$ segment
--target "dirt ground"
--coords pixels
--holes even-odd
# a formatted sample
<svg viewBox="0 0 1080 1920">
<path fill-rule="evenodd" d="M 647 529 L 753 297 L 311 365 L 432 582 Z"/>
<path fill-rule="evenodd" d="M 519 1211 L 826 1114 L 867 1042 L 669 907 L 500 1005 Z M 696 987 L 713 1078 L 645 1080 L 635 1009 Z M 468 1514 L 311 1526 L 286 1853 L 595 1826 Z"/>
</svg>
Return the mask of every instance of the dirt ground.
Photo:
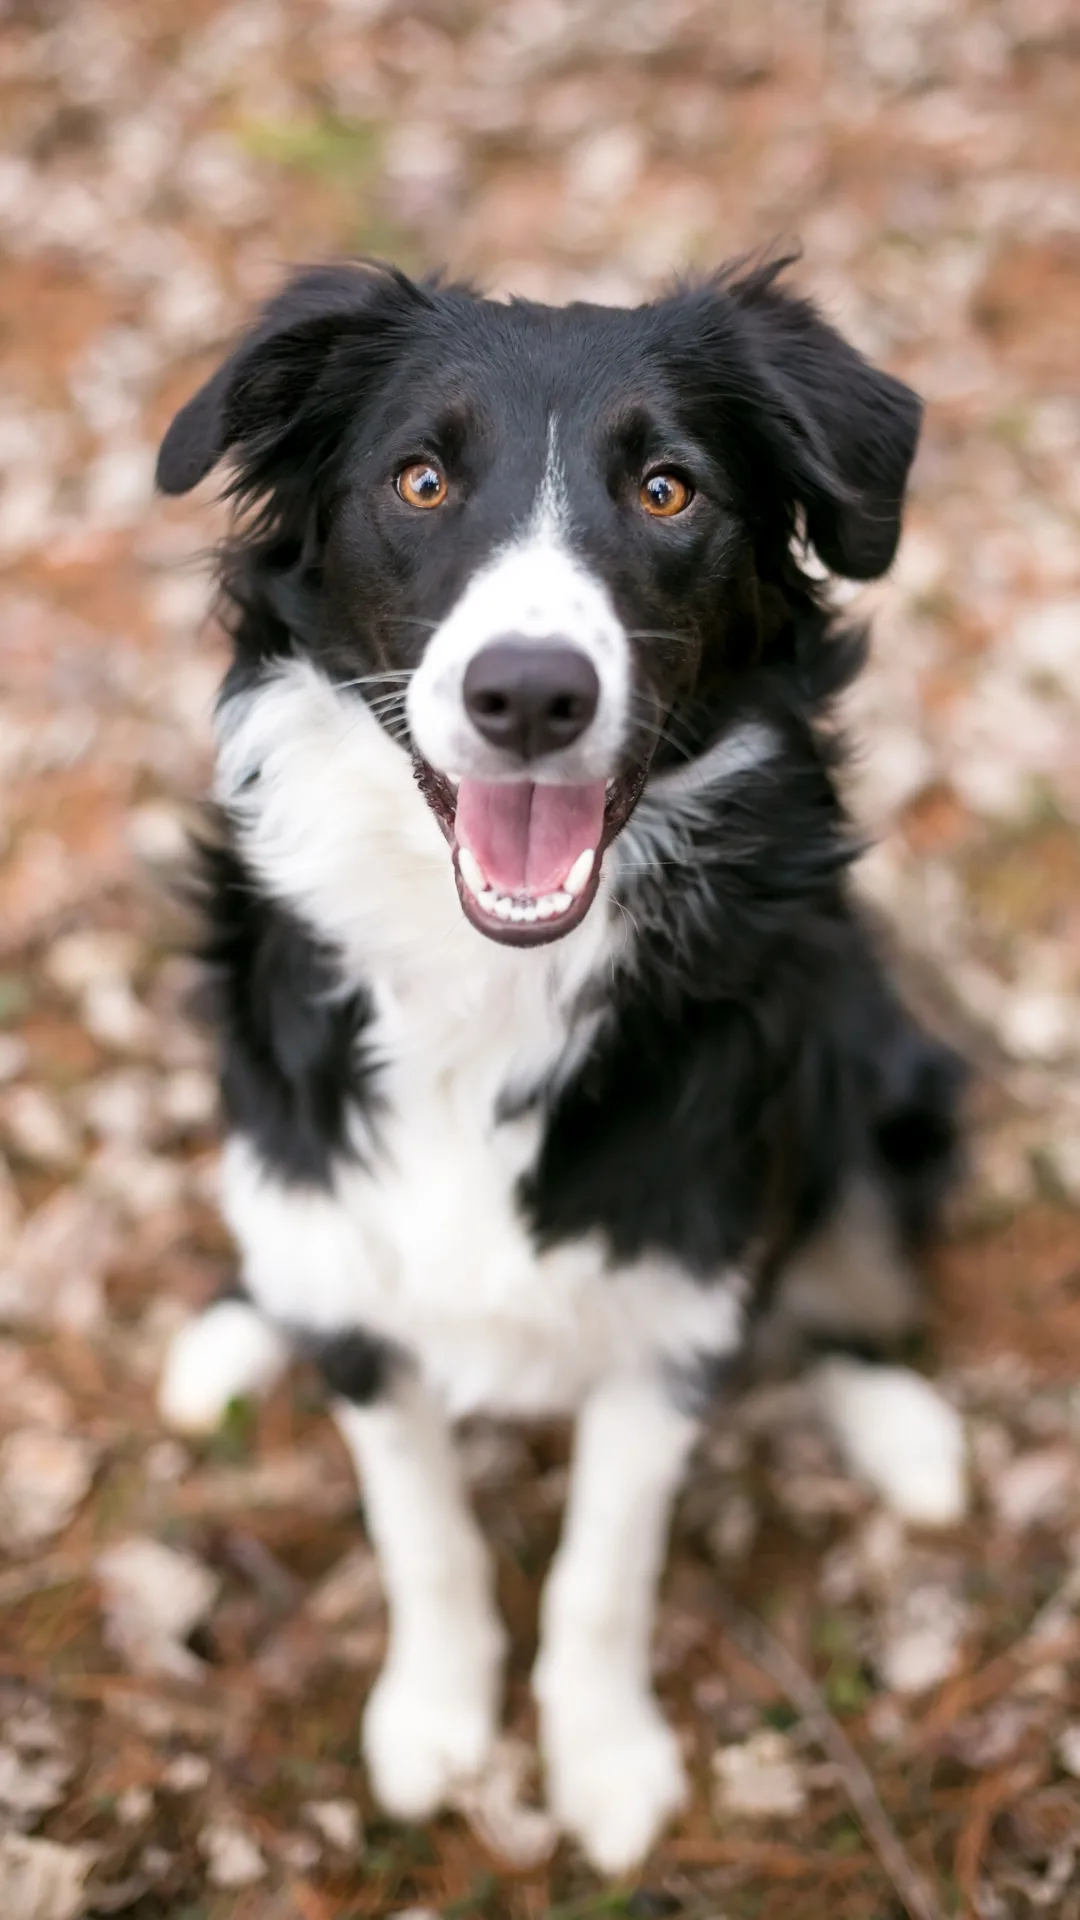
<svg viewBox="0 0 1080 1920">
<path fill-rule="evenodd" d="M 1069 0 L 124 0 L 0 0 L 0 1865 L 2 1920 L 125 1914 L 136 1920 L 347 1920 L 410 1913 L 460 1920 L 583 1920 L 598 1914 L 776 1920 L 1080 1916 L 1080 1127 L 1080 19 Z M 911 991 L 976 1059 L 971 1180 L 940 1261 L 932 1364 L 969 1421 L 976 1512 L 955 1534 L 907 1538 L 839 1469 L 797 1392 L 761 1396 L 715 1428 L 681 1507 L 656 1647 L 659 1684 L 695 1772 L 695 1805 L 630 1889 L 601 1889 L 536 1809 L 526 1675 L 564 1480 L 561 1436 L 474 1431 L 467 1452 L 515 1638 L 505 1746 L 491 1780 L 430 1829 L 395 1828 L 370 1804 L 356 1759 L 357 1716 L 382 1648 L 383 1615 L 344 1457 L 305 1379 L 198 1451 L 167 1437 L 153 1414 L 154 1377 L 167 1334 L 229 1274 L 231 1254 L 214 1212 L 215 1093 L 162 885 L 207 772 L 208 718 L 222 651 L 208 614 L 207 548 L 222 523 L 211 495 L 167 509 L 151 497 L 156 435 L 285 261 L 363 249 L 539 296 L 632 300 L 691 268 L 798 237 L 799 277 L 858 342 L 920 388 L 929 406 L 905 543 L 890 581 L 861 598 L 877 609 L 873 667 L 852 699 L 854 804 L 877 837 L 864 884 L 895 930 Z"/>
</svg>

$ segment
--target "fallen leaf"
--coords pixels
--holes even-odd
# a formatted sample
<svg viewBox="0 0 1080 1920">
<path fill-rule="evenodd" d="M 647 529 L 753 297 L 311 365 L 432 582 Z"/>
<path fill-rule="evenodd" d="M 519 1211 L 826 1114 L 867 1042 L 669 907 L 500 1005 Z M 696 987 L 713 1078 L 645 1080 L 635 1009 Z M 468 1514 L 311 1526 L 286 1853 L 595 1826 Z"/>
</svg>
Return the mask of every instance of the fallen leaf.
<svg viewBox="0 0 1080 1920">
<path fill-rule="evenodd" d="M 44 1428 L 26 1427 L 8 1435 L 0 1445 L 0 1541 L 11 1551 L 23 1551 L 37 1545 L 63 1530 L 91 1487 L 98 1450 L 88 1441 Z"/>
<path fill-rule="evenodd" d="M 717 1809 L 722 1813 L 764 1818 L 793 1818 L 804 1812 L 807 1798 L 804 1771 L 788 1738 L 778 1731 L 764 1729 L 753 1734 L 744 1743 L 721 1747 L 713 1755 L 711 1764 L 715 1782 Z"/>
<path fill-rule="evenodd" d="M 21 1829 L 34 1827 L 42 1814 L 59 1805 L 76 1766 L 70 1741 L 45 1706 L 28 1699 L 4 1715 L 0 1732 L 0 1824 Z"/>
<path fill-rule="evenodd" d="M 152 1791 L 147 1786 L 133 1785 L 124 1790 L 116 1799 L 115 1810 L 117 1819 L 122 1826 L 137 1826 L 145 1824 L 153 1812 L 154 1802 Z"/>
<path fill-rule="evenodd" d="M 1001 1469 L 991 1486 L 991 1496 L 999 1518 L 1004 1525 L 1014 1531 L 1021 1531 L 1036 1525 L 1050 1523 L 1061 1518 L 1075 1493 L 1078 1481 L 1078 1461 L 1073 1447 L 1051 1446 L 1021 1454 Z"/>
<path fill-rule="evenodd" d="M 355 1859 L 363 1849 L 364 1837 L 358 1808 L 352 1800 L 342 1798 L 308 1803 L 301 1808 L 302 1815 L 320 1834 L 327 1844 L 340 1853 Z"/>
<path fill-rule="evenodd" d="M 905 1695 L 923 1692 L 936 1685 L 956 1671 L 962 1656 L 963 1642 L 971 1623 L 969 1609 L 954 1591 L 939 1583 L 918 1584 L 900 1592 L 886 1607 L 880 1623 L 876 1665 L 885 1686 Z"/>
<path fill-rule="evenodd" d="M 107 1639 L 136 1672 L 171 1675 L 180 1679 L 199 1679 L 205 1671 L 204 1663 L 182 1643 L 211 1610 L 220 1589 L 220 1578 L 193 1556 L 168 1547 L 148 1537 L 134 1537 L 104 1552 L 96 1561 Z"/>
<path fill-rule="evenodd" d="M 19 1154 L 45 1168 L 68 1168 L 77 1158 L 80 1144 L 78 1132 L 56 1098 L 38 1085 L 24 1084 L 11 1089 L 3 1103 L 3 1117 L 8 1135 Z"/>
<path fill-rule="evenodd" d="M 537 1866 L 550 1857 L 557 1842 L 557 1828 L 549 1813 L 527 1804 L 522 1795 L 532 1766 L 532 1751 L 522 1742 L 507 1737 L 497 1742 L 481 1774 L 473 1780 L 458 1784 L 449 1801 L 463 1816 L 483 1845 L 510 1865 L 521 1870 Z"/>
<path fill-rule="evenodd" d="M 86 1911 L 85 1880 L 97 1854 L 94 1847 L 70 1846 L 10 1833 L 0 1839 L 0 1912 L 5 1920 L 73 1920 Z"/>
<path fill-rule="evenodd" d="M 59 1430 L 69 1428 L 74 1424 L 75 1416 L 71 1400 L 55 1382 L 33 1369 L 23 1348 L 13 1341 L 0 1340 L 0 1409 L 8 1423 Z"/>
<path fill-rule="evenodd" d="M 59 1325 L 73 1331 L 88 1332 L 102 1321 L 104 1309 L 102 1281 L 121 1244 L 114 1213 L 107 1204 L 81 1187 L 69 1186 L 61 1188 L 29 1217 L 15 1243 L 8 1263 L 0 1273 L 0 1313 L 7 1318 Z"/>
<path fill-rule="evenodd" d="M 179 1794 L 185 1794 L 199 1789 L 206 1785 L 210 1778 L 211 1770 L 209 1761 L 202 1755 L 194 1753 L 182 1753 L 175 1756 L 165 1767 L 161 1775 L 161 1785 L 168 1791 Z"/>
<path fill-rule="evenodd" d="M 224 1890 L 235 1890 L 255 1884 L 266 1875 L 266 1863 L 258 1846 L 241 1828 L 227 1821 L 209 1824 L 199 1836 L 199 1847 L 207 1861 L 207 1876 L 211 1884 Z"/>
</svg>

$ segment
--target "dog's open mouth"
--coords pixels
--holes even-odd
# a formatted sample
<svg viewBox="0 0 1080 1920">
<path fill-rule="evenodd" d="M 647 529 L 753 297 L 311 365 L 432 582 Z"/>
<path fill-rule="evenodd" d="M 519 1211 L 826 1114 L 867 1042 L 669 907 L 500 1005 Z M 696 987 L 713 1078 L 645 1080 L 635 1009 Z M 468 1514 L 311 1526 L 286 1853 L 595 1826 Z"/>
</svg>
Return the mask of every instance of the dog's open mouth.
<svg viewBox="0 0 1080 1920">
<path fill-rule="evenodd" d="M 598 890 L 603 853 L 625 823 L 640 794 L 648 767 L 644 762 L 613 781 L 548 785 L 522 781 L 495 783 L 463 778 L 457 787 L 421 760 L 416 767 L 418 782 L 451 847 L 460 900 L 467 918 L 479 931 L 505 944 L 534 945 L 560 937 L 582 922 Z"/>
</svg>

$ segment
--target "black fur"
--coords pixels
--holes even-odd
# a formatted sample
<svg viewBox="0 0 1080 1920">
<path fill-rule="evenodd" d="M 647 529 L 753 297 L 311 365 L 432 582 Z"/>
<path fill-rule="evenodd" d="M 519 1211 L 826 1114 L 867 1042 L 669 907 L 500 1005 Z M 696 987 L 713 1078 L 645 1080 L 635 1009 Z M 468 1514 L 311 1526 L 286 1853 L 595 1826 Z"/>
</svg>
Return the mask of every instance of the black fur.
<svg viewBox="0 0 1080 1920">
<path fill-rule="evenodd" d="M 330 1393 L 355 1405 L 364 1406 L 378 1399 L 384 1391 L 391 1371 L 398 1357 L 387 1343 L 371 1336 L 359 1329 L 349 1329 L 323 1338 L 306 1334 L 301 1341 L 300 1350 L 313 1361 Z"/>
<path fill-rule="evenodd" d="M 226 837 L 208 838 L 200 848 L 201 897 L 206 930 L 201 953 L 208 969 L 203 1007 L 218 1034 L 224 1115 L 230 1130 L 245 1135 L 278 1177 L 290 1183 L 327 1185 L 333 1162 L 356 1152 L 348 1130 L 349 1104 L 372 1099 L 371 1073 L 363 1052 L 363 1032 L 371 1014 L 367 994 L 360 988 L 343 993 L 335 957 L 284 907 L 263 893 Z"/>
<path fill-rule="evenodd" d="M 587 1065 L 554 1103 L 537 1169 L 524 1184 L 523 1199 L 542 1244 L 601 1230 L 617 1262 L 662 1252 L 705 1279 L 761 1245 L 759 1308 L 768 1304 L 768 1277 L 825 1219 L 858 1175 L 883 1188 L 902 1243 L 916 1250 L 929 1236 L 954 1167 L 954 1109 L 962 1077 L 955 1056 L 920 1032 L 891 995 L 865 932 L 837 895 L 807 893 L 784 927 L 778 914 L 771 941 L 738 948 L 737 961 L 756 960 L 755 975 L 729 984 L 719 966 L 711 993 L 700 979 L 663 1013 L 645 980 L 628 981 Z M 677 946 L 677 902 L 663 936 Z"/>
</svg>

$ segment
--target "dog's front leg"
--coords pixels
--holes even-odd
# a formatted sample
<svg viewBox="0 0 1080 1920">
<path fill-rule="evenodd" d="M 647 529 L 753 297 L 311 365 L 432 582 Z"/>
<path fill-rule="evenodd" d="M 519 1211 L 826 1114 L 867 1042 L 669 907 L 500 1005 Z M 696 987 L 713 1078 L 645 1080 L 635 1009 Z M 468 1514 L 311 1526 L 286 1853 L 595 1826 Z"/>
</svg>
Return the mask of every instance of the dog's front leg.
<svg viewBox="0 0 1080 1920">
<path fill-rule="evenodd" d="M 361 1479 L 368 1528 L 380 1562 L 390 1613 L 388 1656 L 363 1715 L 363 1746 L 374 1791 L 386 1810 L 400 1818 L 419 1819 L 435 1811 L 455 1781 L 479 1771 L 494 1739 L 505 1635 L 494 1608 L 489 1557 L 463 1486 L 448 1421 L 415 1371 L 396 1373 L 385 1397 L 362 1407 L 338 1400 L 334 1414 Z"/>
<path fill-rule="evenodd" d="M 617 1873 L 637 1865 L 687 1793 L 676 1739 L 664 1720 L 650 1686 L 650 1646 L 655 1596 L 664 1558 L 670 1508 L 698 1427 L 674 1406 L 660 1379 L 609 1380 L 588 1398 L 578 1422 L 565 1529 L 543 1600 L 540 1654 L 534 1675 L 550 1803 L 562 1827 L 578 1838 L 591 1862 L 602 1872 Z"/>
</svg>

